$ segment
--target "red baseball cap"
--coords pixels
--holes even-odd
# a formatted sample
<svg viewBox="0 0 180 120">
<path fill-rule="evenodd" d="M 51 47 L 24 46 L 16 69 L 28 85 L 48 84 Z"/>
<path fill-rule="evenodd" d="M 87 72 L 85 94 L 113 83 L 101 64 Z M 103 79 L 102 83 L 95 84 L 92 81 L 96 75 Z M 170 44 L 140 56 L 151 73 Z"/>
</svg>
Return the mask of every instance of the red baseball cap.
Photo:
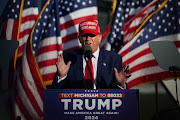
<svg viewBox="0 0 180 120">
<path fill-rule="evenodd" d="M 87 33 L 92 33 L 90 34 L 98 35 L 100 32 L 100 28 L 97 21 L 95 20 L 88 20 L 81 22 L 79 25 L 79 35 L 81 36 Z"/>
</svg>

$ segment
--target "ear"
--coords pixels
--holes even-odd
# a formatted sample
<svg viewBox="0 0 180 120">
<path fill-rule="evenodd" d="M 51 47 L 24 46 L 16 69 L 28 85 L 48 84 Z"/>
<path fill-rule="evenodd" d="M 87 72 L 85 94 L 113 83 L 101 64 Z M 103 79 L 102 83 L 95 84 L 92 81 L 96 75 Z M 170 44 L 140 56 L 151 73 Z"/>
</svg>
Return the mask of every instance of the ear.
<svg viewBox="0 0 180 120">
<path fill-rule="evenodd" d="M 100 34 L 99 33 L 98 38 L 99 43 L 100 43 L 102 39 L 102 35 Z"/>
</svg>

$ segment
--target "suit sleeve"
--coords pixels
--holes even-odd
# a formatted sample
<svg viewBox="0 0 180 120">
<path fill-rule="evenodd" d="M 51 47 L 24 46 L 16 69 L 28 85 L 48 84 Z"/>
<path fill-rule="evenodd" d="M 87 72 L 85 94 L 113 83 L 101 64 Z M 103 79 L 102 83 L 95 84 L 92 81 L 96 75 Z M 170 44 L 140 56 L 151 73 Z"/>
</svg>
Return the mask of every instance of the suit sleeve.
<svg viewBox="0 0 180 120">
<path fill-rule="evenodd" d="M 122 57 L 119 55 L 118 55 L 116 60 L 115 63 L 115 69 L 116 67 L 119 73 L 122 69 Z"/>
<path fill-rule="evenodd" d="M 63 89 L 67 88 L 67 83 L 68 85 L 67 81 L 68 83 L 67 77 L 59 82 L 58 81 L 58 74 L 59 74 L 57 71 L 56 73 L 53 80 L 51 87 L 53 89 Z"/>
<path fill-rule="evenodd" d="M 121 89 L 117 86 L 117 82 L 116 81 L 114 68 L 115 68 L 119 71 L 118 72 L 122 70 L 122 57 L 118 54 L 114 52 L 110 51 L 107 51 L 101 50 L 98 62 L 98 73 L 97 82 L 98 88 L 105 89 Z"/>
</svg>

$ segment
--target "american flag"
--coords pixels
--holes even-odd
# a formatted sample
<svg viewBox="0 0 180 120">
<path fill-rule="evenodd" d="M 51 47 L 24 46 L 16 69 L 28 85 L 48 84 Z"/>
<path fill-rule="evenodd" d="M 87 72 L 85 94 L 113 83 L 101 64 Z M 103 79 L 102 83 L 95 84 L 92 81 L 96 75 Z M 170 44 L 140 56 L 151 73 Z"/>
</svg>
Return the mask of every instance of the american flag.
<svg viewBox="0 0 180 120">
<path fill-rule="evenodd" d="M 117 3 L 117 0 L 113 0 L 112 5 L 112 9 L 110 18 L 111 18 L 109 23 L 102 35 L 102 39 L 100 44 L 100 48 L 102 49 L 109 50 L 110 52 L 111 46 L 108 41 L 108 37 L 110 33 L 112 21 L 113 19 L 112 15 L 113 17 L 114 15 Z"/>
<path fill-rule="evenodd" d="M 1 27 L 0 38 L 2 39 L 13 40 L 17 40 L 18 31 L 19 27 L 19 17 L 21 2 L 20 0 L 18 1 L 16 1 L 10 0 L 7 4 L 2 14 L 0 19 Z"/>
<path fill-rule="evenodd" d="M 167 71 L 164 70 L 159 67 L 148 45 L 149 41 L 162 41 L 167 40 L 171 41 L 175 43 L 178 49 L 180 48 L 180 47 L 179 18 L 180 12 L 178 9 L 180 6 L 180 1 L 178 0 L 174 1 L 174 0 L 167 0 L 163 1 L 164 5 L 163 7 L 162 1 L 159 1 L 160 4 L 158 5 L 159 9 L 158 9 L 153 13 L 151 14 L 155 14 L 150 18 L 151 19 L 147 18 L 148 20 L 139 33 L 129 42 L 121 49 L 119 53 L 122 57 L 123 61 L 123 64 L 127 63 L 130 67 L 132 75 L 128 80 L 128 88 L 130 88 L 136 85 L 142 84 L 154 81 L 160 80 L 169 79 L 173 77 L 173 75 L 171 72 Z"/>
<path fill-rule="evenodd" d="M 102 35 L 102 39 L 100 45 L 100 47 L 101 49 L 110 50 L 110 45 L 108 41 L 108 37 L 110 32 L 111 26 L 111 24 L 109 24 L 105 30 Z"/>
<path fill-rule="evenodd" d="M 16 95 L 16 116 L 20 116 L 23 118 L 31 120 L 34 119 L 39 119 L 43 117 L 43 91 L 46 87 L 49 81 L 47 80 L 52 80 L 54 75 L 56 71 L 57 70 L 55 65 L 57 58 L 57 54 L 62 50 L 61 46 L 62 40 L 61 42 L 60 29 L 59 12 L 57 0 L 49 0 L 45 5 L 42 10 L 39 16 L 31 33 L 30 39 L 27 42 L 27 44 L 24 53 L 22 57 L 22 63 L 20 67 L 19 68 L 19 74 L 16 85 L 17 85 L 16 90 L 17 90 Z"/>
<path fill-rule="evenodd" d="M 59 0 L 60 21 L 61 27 L 62 46 L 63 51 L 71 50 L 74 49 L 82 47 L 78 39 L 78 27 L 79 23 L 83 21 L 88 19 L 97 20 L 97 9 L 96 0 Z"/>
<path fill-rule="evenodd" d="M 74 0 L 70 1 L 64 0 L 48 0 L 41 12 L 39 16 L 31 33 L 30 38 L 27 43 L 25 50 L 22 57 L 22 62 L 19 68 L 19 74 L 16 85 L 17 85 L 16 90 L 16 104 L 15 108 L 16 112 L 16 116 L 20 116 L 27 119 L 38 119 L 43 117 L 43 90 L 46 89 L 46 85 L 50 85 L 57 70 L 56 65 L 57 55 L 62 52 L 62 46 L 66 50 L 73 49 L 79 47 L 77 36 L 78 29 L 78 25 L 82 20 L 92 18 L 97 18 L 97 11 L 95 13 L 94 9 L 97 10 L 97 7 L 95 7 L 95 3 L 91 0 L 83 1 L 79 0 L 75 1 Z M 90 10 L 90 12 L 86 12 Z"/>
<path fill-rule="evenodd" d="M 158 0 L 155 0 L 153 1 L 148 4 L 143 8 L 142 9 L 139 13 L 138 12 L 136 16 L 134 13 L 134 11 L 132 8 L 131 11 L 130 10 L 129 14 L 127 18 L 124 22 L 123 33 L 124 33 L 123 42 L 125 44 L 127 43 L 132 39 L 133 35 L 138 27 L 139 27 L 146 17 L 153 11 L 155 7 L 158 3 Z"/>
<path fill-rule="evenodd" d="M 154 0 L 152 4 L 148 6 L 147 5 L 153 0 L 125 0 L 127 1 L 118 0 L 116 7 L 116 9 L 113 21 L 108 39 L 108 41 L 111 46 L 111 50 L 117 52 L 123 47 L 123 45 L 127 43 L 130 37 L 135 31 L 135 30 L 141 23 L 144 19 L 152 10 L 157 3 L 157 0 Z M 132 22 L 133 19 L 133 24 Z"/>
<path fill-rule="evenodd" d="M 22 56 L 23 51 L 28 38 L 34 24 L 38 16 L 38 12 L 37 1 L 31 0 L 10 0 L 5 9 L 1 17 L 1 27 L 0 38 L 3 39 L 11 40 L 15 40 L 19 41 L 18 54 L 16 55 L 21 56 Z"/>
</svg>

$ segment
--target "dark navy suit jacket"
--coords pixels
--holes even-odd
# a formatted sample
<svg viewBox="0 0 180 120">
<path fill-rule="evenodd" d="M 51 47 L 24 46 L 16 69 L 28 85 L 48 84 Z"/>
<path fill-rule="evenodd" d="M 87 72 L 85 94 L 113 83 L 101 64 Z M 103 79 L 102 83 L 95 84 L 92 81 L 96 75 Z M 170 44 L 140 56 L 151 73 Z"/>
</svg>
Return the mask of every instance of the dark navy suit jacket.
<svg viewBox="0 0 180 120">
<path fill-rule="evenodd" d="M 118 89 L 117 83 L 115 77 L 114 67 L 117 68 L 118 72 L 121 71 L 122 67 L 122 57 L 116 53 L 111 51 L 108 51 L 100 49 L 100 50 L 97 67 L 97 76 L 96 85 L 97 89 Z M 55 76 L 52 84 L 52 88 L 58 89 L 84 89 L 84 83 L 85 79 L 83 73 L 83 56 L 82 49 L 78 49 L 74 50 L 66 52 L 63 53 L 64 60 L 67 65 L 68 60 L 69 61 L 71 61 L 70 69 L 69 70 L 66 78 L 59 83 L 57 83 L 58 77 L 57 78 L 58 74 L 57 72 Z"/>
</svg>

